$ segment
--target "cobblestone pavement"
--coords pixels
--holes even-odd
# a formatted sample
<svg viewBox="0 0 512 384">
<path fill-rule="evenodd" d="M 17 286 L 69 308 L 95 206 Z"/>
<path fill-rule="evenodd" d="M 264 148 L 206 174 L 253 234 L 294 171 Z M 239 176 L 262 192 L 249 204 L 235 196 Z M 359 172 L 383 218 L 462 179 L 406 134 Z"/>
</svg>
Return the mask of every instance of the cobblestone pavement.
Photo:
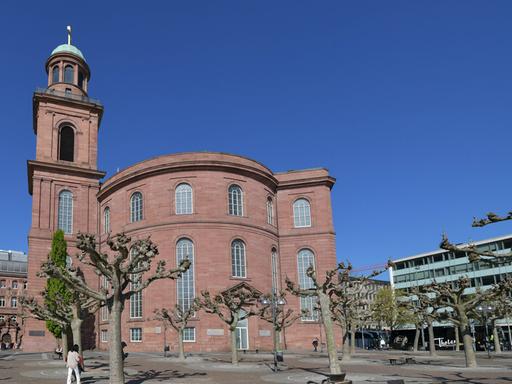
<svg viewBox="0 0 512 384">
<path fill-rule="evenodd" d="M 239 383 L 320 383 L 325 377 L 322 373 L 328 372 L 327 367 L 328 362 L 325 354 L 306 353 L 302 354 L 286 353 L 285 358 L 286 365 L 276 374 L 271 370 L 272 356 L 264 353 L 241 355 L 242 360 L 239 366 L 232 366 L 229 362 L 230 354 L 203 354 L 191 356 L 183 364 L 172 357 L 164 358 L 161 354 L 141 353 L 129 355 L 126 361 L 126 384 L 183 383 L 191 384 L 212 383 L 234 384 Z M 440 357 L 430 358 L 428 354 L 392 351 L 372 352 L 360 351 L 348 362 L 342 362 L 343 371 L 347 372 L 347 376 L 354 384 L 367 383 L 385 383 L 389 380 L 403 379 L 407 383 L 415 384 L 448 383 L 491 384 L 512 383 L 512 354 L 507 353 L 488 359 L 485 354 L 478 354 L 479 369 L 464 369 L 464 356 L 462 352 L 443 352 Z M 41 384 L 64 383 L 67 372 L 62 360 L 54 360 L 51 353 L 10 353 L 3 350 L 0 354 L 0 384 L 15 384 L 37 383 Z M 103 353 L 86 352 L 86 371 L 82 377 L 82 384 L 98 384 L 108 383 L 108 355 Z M 415 357 L 416 364 L 390 365 L 389 358 L 400 358 Z"/>
</svg>

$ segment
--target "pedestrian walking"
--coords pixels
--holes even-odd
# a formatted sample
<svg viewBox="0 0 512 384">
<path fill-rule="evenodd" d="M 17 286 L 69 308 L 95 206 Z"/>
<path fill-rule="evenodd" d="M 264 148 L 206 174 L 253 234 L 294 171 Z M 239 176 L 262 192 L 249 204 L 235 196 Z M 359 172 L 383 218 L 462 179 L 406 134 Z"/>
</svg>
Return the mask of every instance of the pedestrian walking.
<svg viewBox="0 0 512 384">
<path fill-rule="evenodd" d="M 71 384 L 72 376 L 74 372 L 76 379 L 76 384 L 80 384 L 80 369 L 82 366 L 83 362 L 82 358 L 79 353 L 79 348 L 76 343 L 68 353 L 66 360 L 66 365 L 68 368 L 67 384 Z"/>
<path fill-rule="evenodd" d="M 318 338 L 314 338 L 312 344 L 314 348 L 314 352 L 317 352 L 317 349 L 319 342 Z"/>
</svg>

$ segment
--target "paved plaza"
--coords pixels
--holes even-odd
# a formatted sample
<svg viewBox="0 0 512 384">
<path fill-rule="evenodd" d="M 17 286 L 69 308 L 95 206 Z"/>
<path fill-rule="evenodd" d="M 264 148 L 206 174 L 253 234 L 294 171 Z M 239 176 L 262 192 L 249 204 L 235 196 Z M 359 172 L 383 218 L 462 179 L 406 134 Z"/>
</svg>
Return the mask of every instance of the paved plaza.
<svg viewBox="0 0 512 384">
<path fill-rule="evenodd" d="M 271 372 L 272 355 L 264 353 L 241 354 L 242 361 L 238 367 L 229 364 L 230 354 L 203 354 L 190 356 L 184 364 L 172 357 L 164 358 L 161 354 L 143 353 L 131 353 L 126 360 L 127 384 L 178 383 L 197 384 L 204 383 L 299 383 L 310 384 L 319 383 L 326 377 L 321 374 L 327 372 L 327 356 L 321 353 L 285 354 L 285 365 L 279 373 Z M 484 353 L 478 353 L 479 369 L 465 369 L 463 352 L 442 352 L 440 357 L 430 358 L 427 354 L 393 351 L 359 351 L 350 362 L 342 362 L 343 369 L 354 384 L 363 383 L 385 383 L 389 380 L 403 379 L 407 384 L 448 383 L 492 384 L 512 383 L 512 354 L 506 353 L 488 359 Z M 51 353 L 9 353 L 3 350 L 0 356 L 0 384 L 51 383 L 64 383 L 67 371 L 62 360 L 56 360 Z M 104 353 L 86 352 L 86 371 L 82 377 L 82 384 L 100 383 L 108 383 L 108 355 Z M 396 358 L 400 359 L 413 356 L 417 364 L 389 365 L 389 358 Z"/>
</svg>

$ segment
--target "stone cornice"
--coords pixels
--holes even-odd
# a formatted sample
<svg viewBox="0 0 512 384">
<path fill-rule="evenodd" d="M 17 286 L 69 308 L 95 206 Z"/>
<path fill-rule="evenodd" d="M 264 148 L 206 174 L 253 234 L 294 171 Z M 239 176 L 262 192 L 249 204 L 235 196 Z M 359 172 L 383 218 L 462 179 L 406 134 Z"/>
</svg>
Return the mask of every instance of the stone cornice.
<svg viewBox="0 0 512 384">
<path fill-rule="evenodd" d="M 318 186 L 327 186 L 330 190 L 334 186 L 336 179 L 330 176 L 326 175 L 325 176 L 309 177 L 298 179 L 279 181 L 277 189 L 280 190 L 292 189 L 296 188 Z"/>
<path fill-rule="evenodd" d="M 169 162 L 161 163 L 131 171 L 128 169 L 122 172 L 122 175 L 115 175 L 104 183 L 98 193 L 98 199 L 101 201 L 117 190 L 132 183 L 152 176 L 169 173 L 193 171 L 221 171 L 246 176 L 258 180 L 274 190 L 276 189 L 278 183 L 272 174 L 263 171 L 262 169 L 245 164 L 222 160 L 207 159 L 175 160 L 170 156 Z"/>
<path fill-rule="evenodd" d="M 66 164 L 45 162 L 33 160 L 27 160 L 27 171 L 29 191 L 30 195 L 32 195 L 33 189 L 33 176 L 35 170 L 39 170 L 65 175 L 69 175 L 99 180 L 105 176 L 107 172 L 85 168 L 75 166 Z"/>
</svg>

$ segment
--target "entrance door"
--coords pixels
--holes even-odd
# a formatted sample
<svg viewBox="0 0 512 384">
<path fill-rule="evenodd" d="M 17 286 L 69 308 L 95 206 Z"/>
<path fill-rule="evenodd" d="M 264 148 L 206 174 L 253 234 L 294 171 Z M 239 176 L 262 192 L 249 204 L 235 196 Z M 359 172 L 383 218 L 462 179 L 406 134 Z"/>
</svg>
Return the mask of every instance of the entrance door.
<svg viewBox="0 0 512 384">
<path fill-rule="evenodd" d="M 239 322 L 237 327 L 236 330 L 236 337 L 237 349 L 242 350 L 247 350 L 249 349 L 248 340 L 248 319 L 246 319 Z"/>
</svg>

